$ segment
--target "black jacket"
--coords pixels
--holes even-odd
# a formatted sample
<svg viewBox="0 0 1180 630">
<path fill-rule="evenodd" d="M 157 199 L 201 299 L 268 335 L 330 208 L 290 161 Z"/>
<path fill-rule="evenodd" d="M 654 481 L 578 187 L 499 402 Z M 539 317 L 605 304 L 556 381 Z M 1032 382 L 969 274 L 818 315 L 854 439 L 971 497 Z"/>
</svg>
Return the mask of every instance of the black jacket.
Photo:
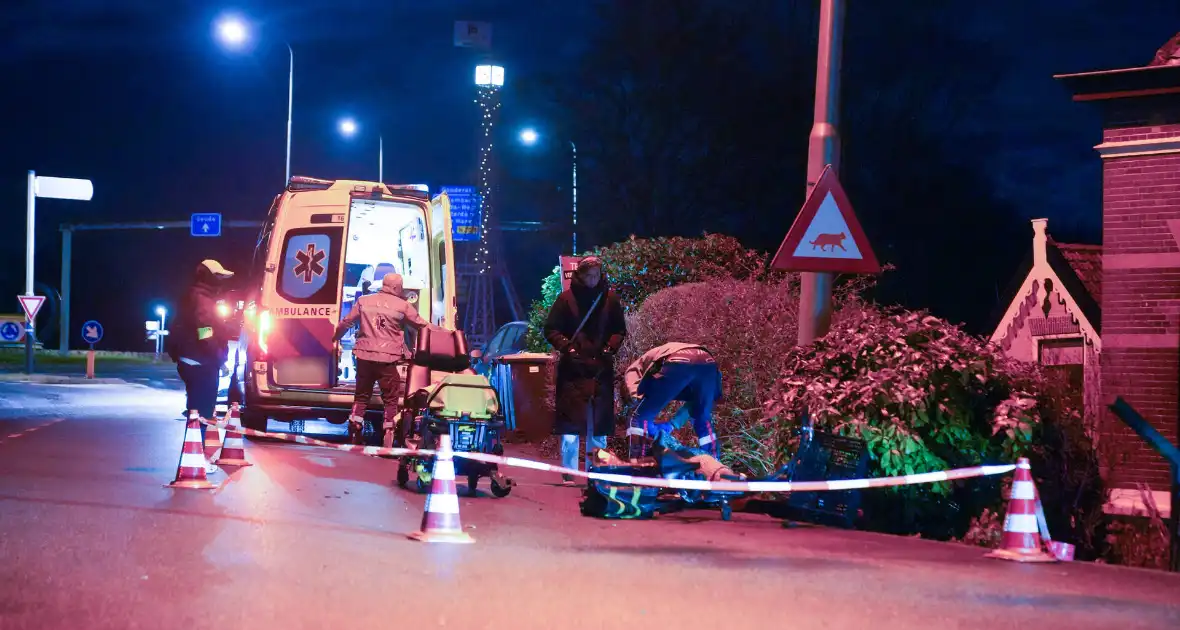
<svg viewBox="0 0 1180 630">
<path fill-rule="evenodd" d="M 173 361 L 183 358 L 206 364 L 223 365 L 228 356 L 228 342 L 235 337 L 237 327 L 233 318 L 218 312 L 217 303 L 223 297 L 224 286 L 212 273 L 202 266 L 198 270 L 193 282 L 181 300 L 176 319 L 172 323 L 168 340 L 168 352 Z"/>
<path fill-rule="evenodd" d="M 615 423 L 614 402 L 614 355 L 622 344 L 627 333 L 623 308 L 615 292 L 610 289 L 605 274 L 597 288 L 590 289 L 581 285 L 575 276 L 570 289 L 560 295 L 549 312 L 544 328 L 546 338 L 560 354 L 557 372 L 555 434 L 584 434 L 586 430 L 585 409 L 590 400 L 595 401 L 594 436 L 613 435 Z M 600 293 L 601 299 L 579 333 L 575 337 L 574 332 Z"/>
</svg>

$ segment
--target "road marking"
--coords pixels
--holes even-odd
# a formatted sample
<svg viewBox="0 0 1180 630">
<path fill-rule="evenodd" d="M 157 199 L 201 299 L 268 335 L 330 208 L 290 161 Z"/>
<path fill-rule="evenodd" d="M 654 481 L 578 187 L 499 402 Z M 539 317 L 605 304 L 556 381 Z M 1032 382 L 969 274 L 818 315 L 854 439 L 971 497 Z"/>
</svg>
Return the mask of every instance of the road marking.
<svg viewBox="0 0 1180 630">
<path fill-rule="evenodd" d="M 26 429 L 26 430 L 11 434 L 6 437 L 8 438 L 0 439 L 0 445 L 7 439 L 16 439 L 65 420 L 64 418 L 57 418 L 46 423 Z"/>
</svg>

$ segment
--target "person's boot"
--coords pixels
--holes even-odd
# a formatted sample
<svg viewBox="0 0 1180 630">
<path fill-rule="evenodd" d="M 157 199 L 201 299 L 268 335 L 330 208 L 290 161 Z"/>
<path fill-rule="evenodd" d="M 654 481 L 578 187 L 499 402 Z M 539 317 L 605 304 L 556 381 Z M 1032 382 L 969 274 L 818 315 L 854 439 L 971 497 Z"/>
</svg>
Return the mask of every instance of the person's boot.
<svg viewBox="0 0 1180 630">
<path fill-rule="evenodd" d="M 396 448 L 401 448 L 405 447 L 405 438 L 400 410 L 393 408 L 386 407 L 383 416 L 383 430 L 393 432 L 392 446 Z"/>
<path fill-rule="evenodd" d="M 363 445 L 364 438 L 363 434 L 364 424 L 364 416 L 366 409 L 366 405 L 362 403 L 353 403 L 348 421 L 348 433 L 350 443 L 354 445 Z"/>
</svg>

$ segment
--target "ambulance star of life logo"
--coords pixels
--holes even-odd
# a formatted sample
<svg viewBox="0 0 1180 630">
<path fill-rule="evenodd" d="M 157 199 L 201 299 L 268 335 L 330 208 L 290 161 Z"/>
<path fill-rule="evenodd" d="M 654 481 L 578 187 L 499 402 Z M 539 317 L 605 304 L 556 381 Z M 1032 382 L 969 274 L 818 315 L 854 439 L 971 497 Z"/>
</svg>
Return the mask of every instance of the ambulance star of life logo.
<svg viewBox="0 0 1180 630">
<path fill-rule="evenodd" d="M 295 257 L 298 263 L 293 269 L 294 276 L 302 276 L 303 283 L 311 283 L 314 276 L 322 276 L 325 272 L 325 267 L 321 264 L 326 256 L 326 252 L 317 249 L 314 243 L 308 243 L 305 250 L 301 250 L 296 253 Z"/>
</svg>

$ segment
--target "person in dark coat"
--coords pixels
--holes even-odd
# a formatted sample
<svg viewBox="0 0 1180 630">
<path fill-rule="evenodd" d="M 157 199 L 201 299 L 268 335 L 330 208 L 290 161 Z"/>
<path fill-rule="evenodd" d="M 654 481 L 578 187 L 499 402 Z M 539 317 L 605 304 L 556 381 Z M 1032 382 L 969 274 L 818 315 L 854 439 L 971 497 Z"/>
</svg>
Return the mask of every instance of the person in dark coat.
<svg viewBox="0 0 1180 630">
<path fill-rule="evenodd" d="M 586 452 L 606 446 L 606 437 L 613 433 L 615 424 L 614 393 L 614 357 L 626 336 L 626 325 L 622 305 L 603 272 L 601 260 L 589 255 L 580 261 L 571 281 L 570 288 L 560 295 L 550 310 L 544 326 L 545 337 L 559 354 L 557 369 L 555 435 L 562 435 L 562 466 L 577 470 L 579 435 L 587 435 Z M 564 482 L 572 485 L 572 476 L 564 475 Z"/>
<path fill-rule="evenodd" d="M 213 417 L 218 392 L 221 369 L 228 357 L 229 341 L 236 338 L 238 333 L 229 309 L 223 300 L 227 288 L 226 281 L 234 275 L 217 261 L 209 259 L 198 264 L 192 283 L 181 300 L 177 315 L 168 338 L 170 358 L 177 363 L 178 374 L 185 385 L 188 411 L 197 411 L 202 418 L 209 419 Z M 202 423 L 202 440 L 207 427 Z"/>
</svg>

